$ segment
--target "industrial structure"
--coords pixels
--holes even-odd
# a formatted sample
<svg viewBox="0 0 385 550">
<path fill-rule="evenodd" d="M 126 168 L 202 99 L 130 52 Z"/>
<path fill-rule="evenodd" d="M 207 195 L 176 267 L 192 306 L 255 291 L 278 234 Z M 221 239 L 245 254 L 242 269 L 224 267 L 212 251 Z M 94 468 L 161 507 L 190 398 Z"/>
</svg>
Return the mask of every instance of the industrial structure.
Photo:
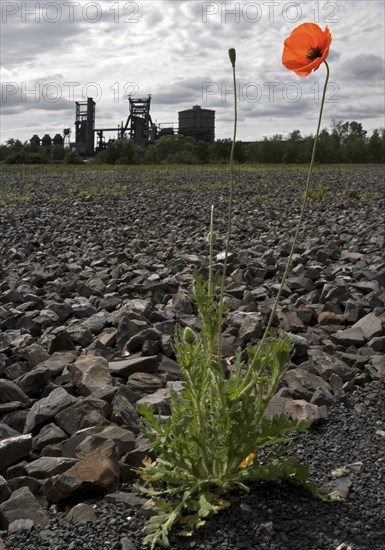
<svg viewBox="0 0 385 550">
<path fill-rule="evenodd" d="M 106 148 L 113 139 L 105 140 L 105 132 L 112 132 L 116 133 L 116 139 L 130 139 L 138 146 L 145 147 L 164 135 L 170 135 L 179 134 L 210 143 L 214 143 L 215 131 L 215 110 L 203 109 L 197 105 L 190 109 L 178 112 L 179 124 L 173 122 L 167 123 L 154 124 L 150 115 L 151 95 L 144 99 L 135 99 L 129 96 L 129 114 L 126 122 L 111 128 L 96 128 L 96 104 L 93 98 L 87 98 L 87 101 L 76 101 L 75 141 L 70 141 L 71 129 L 64 129 L 63 136 L 59 133 L 52 139 L 47 133 L 41 140 L 36 134 L 29 141 L 49 150 L 53 145 L 58 144 L 69 147 L 84 157 L 92 157 L 98 152 Z M 95 148 L 95 135 L 97 139 L 97 143 Z"/>
<path fill-rule="evenodd" d="M 215 116 L 215 111 L 207 109 L 203 109 L 197 105 L 190 109 L 179 112 L 179 129 L 178 133 L 183 135 L 192 137 L 197 140 L 205 141 L 210 143 L 214 142 Z"/>
</svg>

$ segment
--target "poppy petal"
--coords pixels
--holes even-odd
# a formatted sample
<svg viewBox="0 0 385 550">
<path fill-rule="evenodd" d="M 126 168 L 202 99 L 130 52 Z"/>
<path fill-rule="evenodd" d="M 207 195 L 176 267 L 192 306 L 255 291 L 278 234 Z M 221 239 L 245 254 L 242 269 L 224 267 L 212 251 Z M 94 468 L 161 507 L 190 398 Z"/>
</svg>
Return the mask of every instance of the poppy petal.
<svg viewBox="0 0 385 550">
<path fill-rule="evenodd" d="M 317 70 L 322 62 L 327 58 L 332 38 L 327 25 L 324 31 L 317 25 L 313 23 L 303 23 L 294 29 L 289 37 L 284 40 L 284 50 L 282 56 L 282 62 L 285 67 L 293 71 L 300 76 L 308 76 L 313 70 Z"/>
</svg>

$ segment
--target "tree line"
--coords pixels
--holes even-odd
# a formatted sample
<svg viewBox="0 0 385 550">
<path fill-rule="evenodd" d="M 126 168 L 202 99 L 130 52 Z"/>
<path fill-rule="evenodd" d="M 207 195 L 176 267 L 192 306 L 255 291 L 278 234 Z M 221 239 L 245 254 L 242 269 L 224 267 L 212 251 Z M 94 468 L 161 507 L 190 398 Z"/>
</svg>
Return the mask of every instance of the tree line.
<svg viewBox="0 0 385 550">
<path fill-rule="evenodd" d="M 231 147 L 231 139 L 220 139 L 211 144 L 181 135 L 165 135 L 144 149 L 138 147 L 130 140 L 114 140 L 103 150 L 98 153 L 92 162 L 102 164 L 193 164 L 226 163 L 229 159 Z M 317 147 L 316 162 L 321 163 L 373 163 L 380 164 L 385 162 L 385 128 L 375 129 L 369 137 L 360 122 L 333 121 L 329 128 L 324 128 L 320 133 Z M 237 141 L 235 148 L 235 161 L 241 164 L 246 163 L 293 163 L 297 164 L 309 162 L 313 145 L 314 135 L 302 136 L 299 130 L 293 130 L 285 140 L 280 133 L 261 141 L 249 142 Z M 76 152 L 66 149 L 61 145 L 54 145 L 50 150 L 44 149 L 32 143 L 11 139 L 4 145 L 0 145 L 0 162 L 11 164 L 32 164 L 51 163 L 78 164 L 83 162 Z"/>
</svg>

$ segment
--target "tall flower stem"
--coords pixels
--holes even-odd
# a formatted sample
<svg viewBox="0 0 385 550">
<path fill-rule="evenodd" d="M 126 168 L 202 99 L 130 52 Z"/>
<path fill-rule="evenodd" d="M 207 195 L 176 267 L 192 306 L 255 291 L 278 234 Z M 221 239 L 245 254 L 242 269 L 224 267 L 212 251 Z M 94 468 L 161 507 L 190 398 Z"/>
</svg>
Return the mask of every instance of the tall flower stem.
<svg viewBox="0 0 385 550">
<path fill-rule="evenodd" d="M 227 235 L 225 249 L 225 253 L 222 278 L 221 283 L 218 313 L 218 353 L 217 351 L 219 365 L 221 365 L 222 359 L 222 331 L 224 304 L 224 296 L 226 280 L 226 277 L 230 247 L 232 228 L 233 200 L 235 183 L 234 164 L 234 157 L 237 128 L 237 119 L 238 115 L 237 108 L 236 69 L 235 71 L 236 57 L 236 52 L 234 48 L 230 48 L 228 53 L 232 66 L 232 70 L 234 93 L 234 118 L 233 135 L 230 158 L 230 187 L 229 192 L 228 215 Z"/>
<path fill-rule="evenodd" d="M 259 352 L 261 350 L 270 332 L 282 293 L 285 284 L 290 270 L 294 253 L 297 246 L 300 233 L 304 219 L 311 183 L 311 177 L 313 169 L 322 118 L 326 94 L 330 73 L 328 63 L 324 61 L 327 71 L 325 83 L 322 97 L 317 129 L 313 144 L 311 159 L 308 171 L 307 179 L 299 221 L 297 225 L 293 241 L 286 266 L 278 292 L 276 296 L 270 316 L 264 333 L 258 347 Z"/>
</svg>

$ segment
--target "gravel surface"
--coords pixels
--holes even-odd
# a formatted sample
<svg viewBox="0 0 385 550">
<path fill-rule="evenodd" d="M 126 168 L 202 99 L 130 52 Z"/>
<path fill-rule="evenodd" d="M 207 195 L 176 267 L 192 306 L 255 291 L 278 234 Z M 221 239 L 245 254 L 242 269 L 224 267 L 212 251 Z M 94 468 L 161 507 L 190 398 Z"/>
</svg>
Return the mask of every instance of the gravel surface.
<svg viewBox="0 0 385 550">
<path fill-rule="evenodd" d="M 144 170 L 98 172 L 87 170 L 43 175 L 3 172 L 0 187 L 0 460 L 0 549 L 20 550 L 103 549 L 140 550 L 146 516 L 141 507 L 97 495 L 74 496 L 70 506 L 55 500 L 49 484 L 84 456 L 65 447 L 81 430 L 96 425 L 98 434 L 108 426 L 121 427 L 114 443 L 128 446 L 125 451 L 107 450 L 111 465 L 130 466 L 130 449 L 139 450 L 133 403 L 156 396 L 158 409 L 167 414 L 167 383 L 178 379 L 177 365 L 173 365 L 172 338 L 175 321 L 197 328 L 196 312 L 188 297 L 194 269 L 207 270 L 207 239 L 210 205 L 215 203 L 216 265 L 220 270 L 226 224 L 228 174 L 223 170 Z M 381 550 L 385 547 L 385 189 L 383 167 L 325 168 L 316 171 L 301 240 L 275 323 L 279 331 L 291 333 L 297 351 L 278 398 L 307 404 L 316 422 L 308 432 L 295 435 L 287 450 L 298 455 L 311 472 L 313 479 L 347 495 L 343 502 L 326 504 L 287 484 L 253 484 L 250 493 L 228 495 L 233 505 L 213 518 L 191 538 L 171 537 L 172 549 Z M 235 196 L 233 245 L 226 294 L 232 305 L 226 321 L 225 340 L 229 356 L 238 345 L 258 342 L 282 272 L 294 232 L 306 175 L 304 171 L 289 169 L 239 172 Z M 32 488 L 28 498 L 42 507 L 44 526 L 31 514 L 8 515 L 7 507 L 22 486 Z M 123 479 L 105 492 L 132 492 L 132 483 Z M 85 355 L 94 375 L 87 378 L 78 360 Z M 37 458 L 54 457 L 63 462 L 38 467 Z M 90 398 L 98 409 L 97 417 L 85 410 Z M 81 524 L 82 512 L 90 521 Z M 86 508 L 73 509 L 77 501 Z"/>
</svg>

